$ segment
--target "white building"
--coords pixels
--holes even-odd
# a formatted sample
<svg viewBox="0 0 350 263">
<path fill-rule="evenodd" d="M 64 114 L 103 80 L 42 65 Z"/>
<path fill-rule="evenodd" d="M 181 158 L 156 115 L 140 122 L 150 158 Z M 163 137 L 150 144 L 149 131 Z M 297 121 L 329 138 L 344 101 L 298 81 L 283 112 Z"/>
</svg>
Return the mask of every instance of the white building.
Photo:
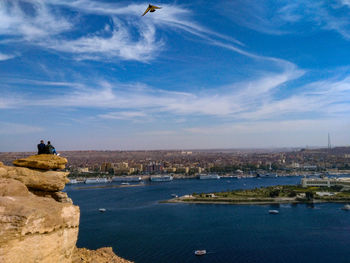
<svg viewBox="0 0 350 263">
<path fill-rule="evenodd" d="M 311 186 L 320 187 L 329 187 L 337 185 L 342 186 L 348 188 L 350 188 L 350 178 L 330 178 L 324 177 L 326 178 L 302 178 L 301 181 L 302 187 L 313 187 Z"/>
</svg>

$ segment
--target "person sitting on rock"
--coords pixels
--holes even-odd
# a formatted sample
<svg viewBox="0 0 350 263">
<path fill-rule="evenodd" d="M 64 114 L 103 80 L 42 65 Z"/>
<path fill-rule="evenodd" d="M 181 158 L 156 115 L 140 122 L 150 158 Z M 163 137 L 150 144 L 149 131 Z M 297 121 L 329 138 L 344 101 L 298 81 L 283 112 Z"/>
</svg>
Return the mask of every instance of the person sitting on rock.
<svg viewBox="0 0 350 263">
<path fill-rule="evenodd" d="M 44 154 L 46 149 L 46 146 L 43 140 L 42 141 L 41 139 L 40 144 L 37 145 L 38 151 L 38 155 L 40 154 Z"/>
<path fill-rule="evenodd" d="M 57 153 L 54 146 L 52 145 L 50 141 L 49 140 L 45 148 L 47 154 L 53 154 L 57 155 Z"/>
</svg>

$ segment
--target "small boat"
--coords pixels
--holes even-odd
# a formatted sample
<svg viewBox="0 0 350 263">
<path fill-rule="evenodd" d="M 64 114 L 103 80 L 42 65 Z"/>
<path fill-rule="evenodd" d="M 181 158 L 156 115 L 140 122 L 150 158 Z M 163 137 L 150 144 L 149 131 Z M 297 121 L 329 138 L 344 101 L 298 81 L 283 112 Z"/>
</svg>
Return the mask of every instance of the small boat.
<svg viewBox="0 0 350 263">
<path fill-rule="evenodd" d="M 176 194 L 171 194 L 172 197 L 177 198 L 179 196 Z"/>
<path fill-rule="evenodd" d="M 207 253 L 206 250 L 197 250 L 193 253 L 197 256 L 201 256 L 206 254 Z"/>
<path fill-rule="evenodd" d="M 348 210 L 346 211 L 350 210 L 350 205 L 348 204 L 344 205 L 341 209 L 344 210 Z"/>
<path fill-rule="evenodd" d="M 130 183 L 126 182 L 122 182 L 121 185 L 130 185 Z"/>
<path fill-rule="evenodd" d="M 269 214 L 279 214 L 279 211 L 277 210 L 269 210 Z"/>
<path fill-rule="evenodd" d="M 99 208 L 100 213 L 101 212 L 105 212 L 107 210 L 104 208 Z"/>
</svg>

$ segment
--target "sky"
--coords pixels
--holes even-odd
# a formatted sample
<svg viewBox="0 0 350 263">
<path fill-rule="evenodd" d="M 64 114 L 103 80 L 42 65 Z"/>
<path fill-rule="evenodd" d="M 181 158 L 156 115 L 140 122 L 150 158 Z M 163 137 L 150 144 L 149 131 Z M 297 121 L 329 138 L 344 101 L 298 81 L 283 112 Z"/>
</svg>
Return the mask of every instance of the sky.
<svg viewBox="0 0 350 263">
<path fill-rule="evenodd" d="M 0 152 L 13 151 L 35 151 L 40 139 L 50 140 L 57 150 L 128 150 L 291 147 L 327 146 L 329 132 L 333 146 L 350 145 L 350 0 L 274 0 L 247 0 L 215 1 L 214 5 L 204 1 L 173 1 L 151 2 L 163 8 L 141 17 L 149 3 L 141 1 L 53 0 L 0 0 Z"/>
</svg>

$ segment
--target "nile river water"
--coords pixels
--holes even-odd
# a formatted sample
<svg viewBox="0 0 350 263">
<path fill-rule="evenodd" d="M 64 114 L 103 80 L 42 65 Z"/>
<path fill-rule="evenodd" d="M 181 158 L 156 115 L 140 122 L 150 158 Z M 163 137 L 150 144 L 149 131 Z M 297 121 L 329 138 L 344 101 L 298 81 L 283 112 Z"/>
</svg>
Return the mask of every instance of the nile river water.
<svg viewBox="0 0 350 263">
<path fill-rule="evenodd" d="M 78 246 L 93 249 L 106 246 L 112 246 L 115 252 L 120 256 L 138 263 L 148 263 L 225 262 L 286 262 L 350 262 L 350 212 L 341 210 L 342 204 L 323 203 L 312 206 L 303 204 L 274 206 L 266 205 L 163 204 L 158 202 L 171 198 L 171 194 L 182 195 L 195 192 L 209 192 L 256 187 L 280 184 L 294 184 L 300 181 L 300 177 L 261 178 L 202 180 L 193 179 L 179 180 L 163 183 L 146 183 L 139 187 L 87 189 L 77 189 L 78 185 L 67 186 L 66 190 L 75 203 L 81 207 L 81 219 Z M 193 251 L 198 249 L 206 249 L 209 254 L 197 258 Z M 267 214 L 269 209 L 279 209 L 280 213 L 276 215 Z M 107 208 L 106 213 L 99 213 L 98 208 Z"/>
</svg>

